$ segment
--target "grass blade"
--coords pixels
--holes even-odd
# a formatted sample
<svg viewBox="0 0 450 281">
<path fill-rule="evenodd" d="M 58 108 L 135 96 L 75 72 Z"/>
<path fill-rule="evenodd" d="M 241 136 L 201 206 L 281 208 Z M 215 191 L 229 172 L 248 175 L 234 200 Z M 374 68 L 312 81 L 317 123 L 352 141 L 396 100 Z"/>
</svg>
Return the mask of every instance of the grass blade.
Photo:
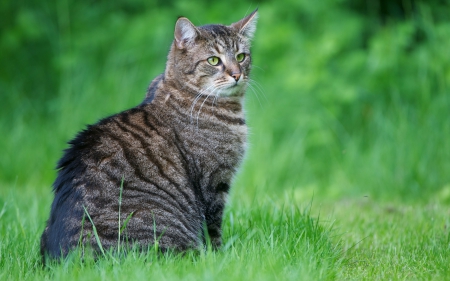
<svg viewBox="0 0 450 281">
<path fill-rule="evenodd" d="M 85 213 L 86 214 L 88 218 L 91 223 L 95 238 L 98 245 L 103 256 L 106 257 L 106 255 L 99 238 L 97 230 L 94 223 L 89 214 L 85 206 L 83 206 Z"/>
</svg>

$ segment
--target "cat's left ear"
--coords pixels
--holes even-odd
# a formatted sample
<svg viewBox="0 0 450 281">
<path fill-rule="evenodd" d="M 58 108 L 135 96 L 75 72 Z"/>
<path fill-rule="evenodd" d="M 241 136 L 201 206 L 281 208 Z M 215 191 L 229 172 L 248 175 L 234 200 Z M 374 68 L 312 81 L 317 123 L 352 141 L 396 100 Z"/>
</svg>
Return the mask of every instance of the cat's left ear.
<svg viewBox="0 0 450 281">
<path fill-rule="evenodd" d="M 256 30 L 256 25 L 258 16 L 257 11 L 258 13 L 258 9 L 252 12 L 252 13 L 241 20 L 235 23 L 231 24 L 232 29 L 233 28 L 243 35 L 249 39 L 252 39 Z"/>
<path fill-rule="evenodd" d="M 192 44 L 193 44 L 198 34 L 197 28 L 186 18 L 185 17 L 181 17 L 176 21 L 175 31 L 174 33 L 176 46 L 180 49 L 184 49 L 187 45 Z"/>
</svg>

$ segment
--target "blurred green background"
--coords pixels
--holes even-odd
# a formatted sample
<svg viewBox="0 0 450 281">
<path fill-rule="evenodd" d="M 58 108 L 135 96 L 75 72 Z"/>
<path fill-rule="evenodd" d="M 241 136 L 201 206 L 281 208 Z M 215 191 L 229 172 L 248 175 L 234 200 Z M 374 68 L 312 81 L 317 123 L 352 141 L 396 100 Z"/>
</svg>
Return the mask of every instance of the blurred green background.
<svg viewBox="0 0 450 281">
<path fill-rule="evenodd" d="M 232 195 L 250 199 L 263 194 L 276 197 L 288 190 L 301 199 L 369 196 L 381 200 L 436 200 L 450 203 L 450 1 L 377 0 L 369 1 L 343 0 L 297 0 L 248 2 L 235 0 L 214 2 L 203 0 L 175 1 L 140 0 L 124 1 L 1 1 L 0 6 L 0 97 L 0 187 L 2 195 L 11 190 L 32 192 L 37 198 L 50 196 L 51 185 L 55 177 L 54 167 L 68 141 L 87 124 L 93 123 L 100 118 L 135 106 L 143 100 L 147 86 L 156 75 L 163 72 L 177 16 L 184 15 L 197 25 L 212 23 L 231 24 L 258 7 L 260 16 L 253 46 L 253 82 L 245 101 L 250 129 L 250 148 L 242 170 L 236 180 Z"/>
</svg>

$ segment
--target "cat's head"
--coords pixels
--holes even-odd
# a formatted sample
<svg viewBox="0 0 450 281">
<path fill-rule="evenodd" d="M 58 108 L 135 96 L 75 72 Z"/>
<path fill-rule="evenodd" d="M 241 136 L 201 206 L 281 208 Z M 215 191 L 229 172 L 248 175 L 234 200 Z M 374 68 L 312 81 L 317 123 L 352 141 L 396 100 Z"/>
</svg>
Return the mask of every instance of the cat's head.
<svg viewBox="0 0 450 281">
<path fill-rule="evenodd" d="M 256 10 L 241 20 L 228 26 L 220 25 L 208 25 L 196 27 L 186 18 L 182 17 L 176 22 L 175 31 L 175 38 L 169 56 L 167 69 L 172 75 L 174 79 L 179 81 L 185 89 L 198 94 L 215 96 L 219 97 L 242 96 L 246 89 L 249 78 L 248 76 L 251 68 L 251 61 L 250 44 L 256 28 L 257 14 Z"/>
</svg>

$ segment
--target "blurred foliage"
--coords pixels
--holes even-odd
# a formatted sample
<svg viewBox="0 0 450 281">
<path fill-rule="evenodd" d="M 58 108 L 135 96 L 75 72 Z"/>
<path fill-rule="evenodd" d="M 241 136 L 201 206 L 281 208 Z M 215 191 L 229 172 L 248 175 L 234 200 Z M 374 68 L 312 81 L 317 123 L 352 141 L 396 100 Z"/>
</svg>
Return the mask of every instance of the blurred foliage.
<svg viewBox="0 0 450 281">
<path fill-rule="evenodd" d="M 441 193 L 450 183 L 450 142 L 446 141 L 450 133 L 448 114 L 450 107 L 450 57 L 447 50 L 450 45 L 450 6 L 448 1 L 379 0 L 373 1 L 339 0 L 309 1 L 305 0 L 265 1 L 246 3 L 240 1 L 212 2 L 204 0 L 184 1 L 5 1 L 0 4 L 0 91 L 2 99 L 0 124 L 2 156 L 0 162 L 0 185 L 23 184 L 50 185 L 54 177 L 53 167 L 69 139 L 87 123 L 138 104 L 143 98 L 146 87 L 152 78 L 163 71 L 176 17 L 185 15 L 198 25 L 219 22 L 229 24 L 259 6 L 260 18 L 253 50 L 254 63 L 253 84 L 248 96 L 247 110 L 252 133 L 250 137 L 251 148 L 242 173 L 236 184 L 247 188 L 249 194 L 263 190 L 275 192 L 291 188 L 329 194 L 368 194 L 379 197 L 428 198 Z"/>
</svg>

